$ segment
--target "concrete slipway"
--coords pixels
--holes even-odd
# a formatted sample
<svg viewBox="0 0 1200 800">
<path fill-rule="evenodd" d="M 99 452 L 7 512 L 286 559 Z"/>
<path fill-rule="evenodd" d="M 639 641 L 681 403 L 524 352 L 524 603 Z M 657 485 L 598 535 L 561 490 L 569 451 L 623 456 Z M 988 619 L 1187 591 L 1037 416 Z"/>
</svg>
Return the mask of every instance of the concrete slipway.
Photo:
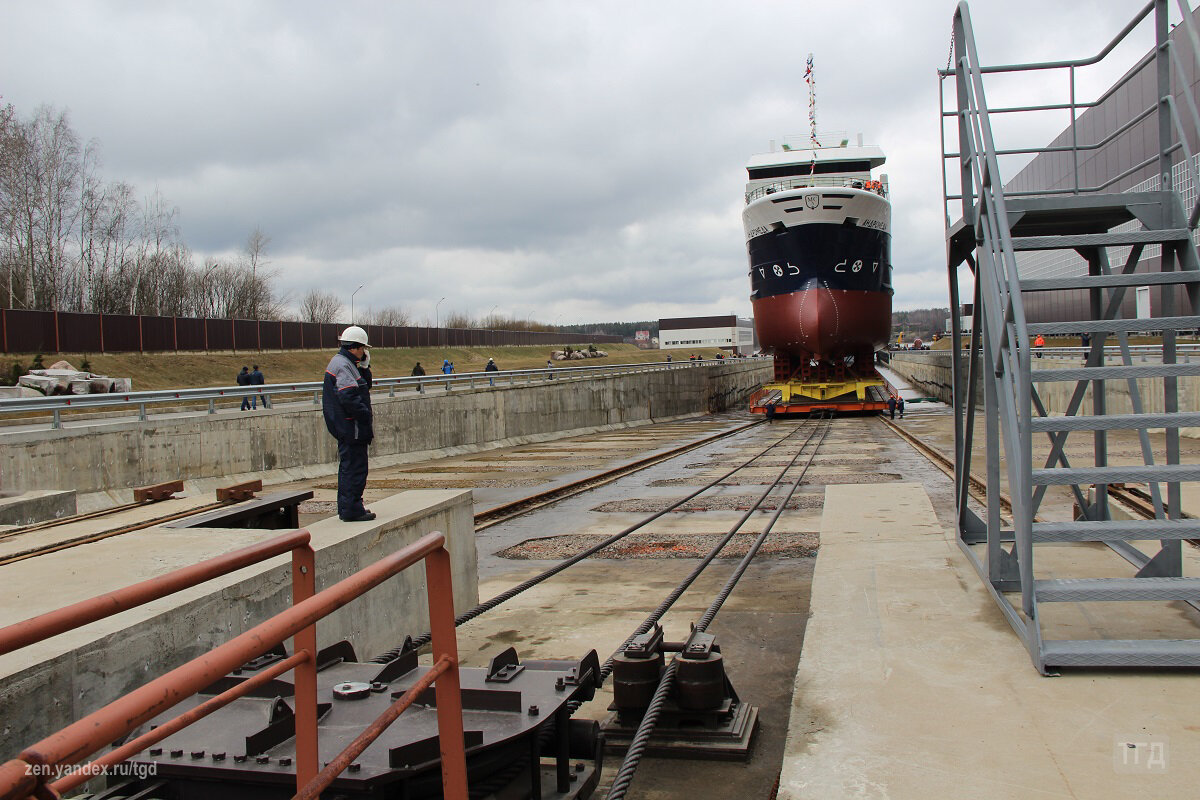
<svg viewBox="0 0 1200 800">
<path fill-rule="evenodd" d="M 763 554 L 715 621 L 739 694 L 764 710 L 750 764 L 645 759 L 634 783 L 633 797 L 771 797 L 776 778 L 778 798 L 1082 797 L 1195 797 L 1200 780 L 1200 721 L 1194 713 L 1200 694 L 1196 673 L 1071 671 L 1057 678 L 1041 677 L 951 538 L 951 481 L 874 419 L 839 420 L 832 452 L 817 461 L 822 478 L 812 489 L 811 513 L 784 514 L 780 523 L 787 532 L 820 532 L 817 558 Z M 465 662 L 484 662 L 502 646 L 514 644 L 523 658 L 577 657 L 591 647 L 606 655 L 695 561 L 682 558 L 663 560 L 591 559 L 458 630 Z M 686 433 L 684 423 L 661 439 L 656 425 L 476 455 L 408 465 L 398 472 L 373 471 L 372 507 L 399 519 L 412 510 L 391 504 L 422 496 L 461 509 L 457 496 L 404 491 L 384 501 L 396 488 L 448 488 L 460 478 L 520 477 L 510 488 L 497 481 L 475 492 L 476 509 L 539 490 L 535 483 L 557 482 L 637 456 L 625 444 L 640 437 L 653 450 Z M 605 488 L 603 497 L 569 501 L 484 531 L 477 540 L 480 597 L 489 597 L 546 567 L 547 560 L 512 560 L 504 551 L 530 539 L 607 534 L 629 523 L 632 513 L 602 513 L 597 504 L 622 498 L 665 498 L 725 468 L 751 446 L 722 439 L 673 467 L 657 466 Z M 717 575 L 703 578 L 664 621 L 671 639 L 701 612 L 731 566 L 727 561 Z M 713 535 L 734 514 L 726 510 L 672 515 L 653 536 Z M 913 404 L 903 425 L 945 446 L 952 421 L 944 409 Z M 1070 605 L 1053 624 L 1101 631 L 1115 623 L 1093 608 Z M 1173 632 L 1197 624 L 1192 612 L 1170 608 L 1153 623 Z M 582 713 L 603 719 L 610 695 L 604 691 Z M 1053 570 L 1079 554 L 1062 552 L 1045 562 Z M 778 435 L 791 421 L 754 429 L 763 435 Z M 713 419 L 704 429 L 742 424 L 746 419 Z M 722 487 L 726 495 L 750 492 L 750 485 Z M 1194 549 L 1188 549 L 1190 574 L 1200 574 Z M 328 502 L 331 490 L 318 487 L 316 503 Z M 610 781 L 617 760 L 605 766 Z M 1112 570 L 1124 563 L 1110 555 Z"/>
</svg>

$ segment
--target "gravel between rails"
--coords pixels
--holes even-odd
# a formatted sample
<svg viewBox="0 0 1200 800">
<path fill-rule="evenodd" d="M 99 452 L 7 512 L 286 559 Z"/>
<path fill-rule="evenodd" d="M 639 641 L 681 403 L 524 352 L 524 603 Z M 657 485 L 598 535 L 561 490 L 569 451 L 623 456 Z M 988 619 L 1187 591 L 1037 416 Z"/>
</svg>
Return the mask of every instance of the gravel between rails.
<svg viewBox="0 0 1200 800">
<path fill-rule="evenodd" d="M 707 554 L 714 542 L 723 533 L 704 533 L 700 534 L 634 534 L 598 552 L 592 557 L 617 560 L 700 558 Z M 605 536 L 598 534 L 556 536 L 529 540 L 501 551 L 496 555 L 513 560 L 559 560 L 571 557 L 604 540 Z M 760 555 L 779 558 L 811 558 L 816 556 L 819 545 L 819 534 L 814 532 L 772 532 L 759 551 Z M 758 532 L 741 532 L 722 550 L 719 559 L 742 558 L 746 553 Z"/>
</svg>

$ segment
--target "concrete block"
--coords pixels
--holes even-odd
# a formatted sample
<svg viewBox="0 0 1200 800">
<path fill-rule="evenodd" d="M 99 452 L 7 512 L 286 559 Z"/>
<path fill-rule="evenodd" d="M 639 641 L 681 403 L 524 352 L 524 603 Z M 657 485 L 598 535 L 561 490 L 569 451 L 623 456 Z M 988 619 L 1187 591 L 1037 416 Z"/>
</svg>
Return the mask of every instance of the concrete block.
<svg viewBox="0 0 1200 800">
<path fill-rule="evenodd" d="M 0 524 L 21 526 L 74 515 L 77 511 L 75 490 L 34 490 L 14 495 L 0 497 Z"/>
</svg>

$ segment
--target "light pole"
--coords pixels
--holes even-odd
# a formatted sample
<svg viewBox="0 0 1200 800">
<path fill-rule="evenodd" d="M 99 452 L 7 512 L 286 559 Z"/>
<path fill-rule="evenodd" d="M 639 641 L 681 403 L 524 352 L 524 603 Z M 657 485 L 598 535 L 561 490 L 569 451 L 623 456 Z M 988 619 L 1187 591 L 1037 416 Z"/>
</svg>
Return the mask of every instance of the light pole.
<svg viewBox="0 0 1200 800">
<path fill-rule="evenodd" d="M 438 333 L 438 345 L 440 348 L 442 340 L 439 322 L 439 311 L 440 303 L 444 301 L 447 298 L 443 297 L 435 305 L 435 329 Z"/>
<path fill-rule="evenodd" d="M 350 321 L 352 324 L 355 322 L 354 307 L 354 298 L 358 291 L 362 289 L 364 285 L 360 285 L 352 292 L 350 300 L 351 310 L 351 317 Z"/>
</svg>

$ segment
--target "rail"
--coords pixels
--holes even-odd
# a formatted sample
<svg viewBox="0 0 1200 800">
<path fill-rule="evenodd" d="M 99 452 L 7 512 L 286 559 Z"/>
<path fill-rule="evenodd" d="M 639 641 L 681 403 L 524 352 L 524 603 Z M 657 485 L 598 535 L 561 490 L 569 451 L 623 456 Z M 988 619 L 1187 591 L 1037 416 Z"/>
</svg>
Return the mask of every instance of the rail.
<svg viewBox="0 0 1200 800">
<path fill-rule="evenodd" d="M 149 419 L 148 408 L 153 405 L 207 402 L 207 414 L 216 414 L 218 401 L 240 401 L 244 398 L 272 399 L 286 396 L 311 395 L 313 405 L 320 404 L 323 382 L 303 382 L 260 385 L 161 390 L 89 395 L 70 395 L 0 399 L 0 419 L 19 414 L 51 414 L 50 429 L 62 429 L 62 412 L 137 407 L 140 422 Z M 567 380 L 668 369 L 683 369 L 730 362 L 737 363 L 746 359 L 709 359 L 610 365 L 594 365 L 485 372 L 439 374 L 378 379 L 373 382 L 373 394 L 386 389 L 389 397 L 409 390 L 423 395 L 430 388 L 443 388 L 447 391 L 544 382 L 563 379 Z"/>
<path fill-rule="evenodd" d="M 317 797 L 416 698 L 416 691 L 408 691 L 345 750 L 319 772 L 317 723 L 317 621 L 417 562 L 424 560 L 435 664 L 424 685 L 435 680 L 444 797 L 466 800 L 467 789 L 457 648 L 454 630 L 450 559 L 442 533 L 434 532 L 316 594 L 315 589 L 315 560 L 308 531 L 298 531 L 1 629 L 0 653 L 5 653 L 287 552 L 292 552 L 293 606 L 211 651 L 154 680 L 22 751 L 17 757 L 0 766 L 0 800 L 56 798 L 159 741 L 253 690 L 257 686 L 291 669 L 295 671 L 296 765 L 297 798 Z M 254 658 L 294 636 L 294 655 L 81 767 L 69 769 Z M 52 780 L 59 771 L 66 776 Z"/>
<path fill-rule="evenodd" d="M 943 194 L 946 201 L 971 199 L 970 182 L 956 194 L 951 193 L 947 181 L 946 161 L 957 159 L 965 163 L 985 156 L 980 144 L 991 144 L 989 115 L 1029 112 L 1069 112 L 1069 144 L 1040 147 L 997 149 L 992 145 L 987 152 L 989 156 L 1036 155 L 1044 153 L 1071 154 L 1071 186 L 1059 189 L 1046 187 L 1023 191 L 1005 190 L 1005 196 L 1012 197 L 1098 193 L 1157 163 L 1168 184 L 1171 169 L 1163 169 L 1169 156 L 1182 150 L 1189 178 L 1195 182 L 1193 152 L 1173 96 L 1164 95 L 1147 108 L 1132 114 L 1130 119 L 1103 139 L 1089 144 L 1079 144 L 1078 112 L 1099 106 L 1139 75 L 1142 69 L 1155 61 L 1157 47 L 1144 57 L 1106 92 L 1093 101 L 1077 101 L 1077 70 L 1101 62 L 1153 13 L 1165 20 L 1166 0 L 1150 0 L 1118 34 L 1095 56 L 1073 60 L 986 66 L 979 65 L 976 57 L 969 68 L 969 90 L 976 92 L 969 115 L 976 141 L 960 140 L 959 152 L 947 152 L 943 126 Z M 1101 184 L 1086 187 L 1080 185 L 1080 154 L 1099 150 L 1109 145 L 1157 111 L 1160 116 L 1160 128 L 1172 130 L 1178 138 L 1148 158 Z M 982 104 L 982 74 L 1066 70 L 1068 74 L 1068 101 L 1063 103 L 988 108 Z M 940 82 L 948 77 L 957 76 L 964 63 L 962 52 L 956 52 L 956 68 L 938 70 L 941 118 L 958 118 L 960 111 L 946 109 Z M 1177 0 L 1182 16 L 1181 27 L 1188 34 L 1196 60 L 1200 65 L 1200 41 L 1193 27 L 1191 11 L 1182 0 Z M 1188 75 L 1171 39 L 1164 37 L 1161 48 L 1183 81 Z M 1200 133 L 1200 115 L 1189 93 L 1184 93 L 1191 129 Z M 964 4 L 956 15 L 966 33 L 970 31 L 970 21 Z M 1189 227 L 1195 229 L 1200 219 L 1200 200 L 1199 196 L 1189 219 Z M 981 173 L 988 181 L 999 182 L 999 172 L 994 170 Z M 957 37 L 954 44 L 960 48 L 963 40 Z M 1156 14 L 1156 8 L 1161 2 L 1164 8 Z"/>
</svg>

